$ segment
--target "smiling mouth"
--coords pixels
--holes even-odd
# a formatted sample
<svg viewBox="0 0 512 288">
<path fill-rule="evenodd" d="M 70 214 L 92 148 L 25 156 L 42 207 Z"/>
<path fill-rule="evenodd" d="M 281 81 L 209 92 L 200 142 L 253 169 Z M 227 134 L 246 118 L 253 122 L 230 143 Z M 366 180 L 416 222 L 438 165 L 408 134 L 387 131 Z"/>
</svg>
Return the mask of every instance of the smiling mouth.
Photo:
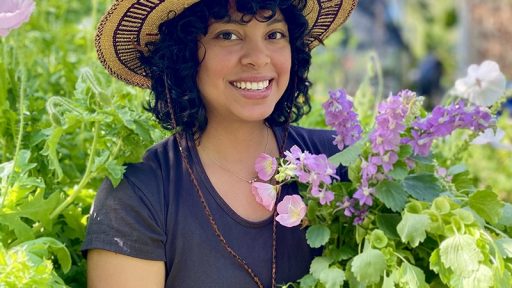
<svg viewBox="0 0 512 288">
<path fill-rule="evenodd" d="M 265 89 L 269 86 L 272 81 L 272 79 L 268 80 L 254 82 L 246 81 L 239 81 L 231 82 L 232 85 L 237 88 L 242 90 L 251 91 L 260 91 Z"/>
</svg>

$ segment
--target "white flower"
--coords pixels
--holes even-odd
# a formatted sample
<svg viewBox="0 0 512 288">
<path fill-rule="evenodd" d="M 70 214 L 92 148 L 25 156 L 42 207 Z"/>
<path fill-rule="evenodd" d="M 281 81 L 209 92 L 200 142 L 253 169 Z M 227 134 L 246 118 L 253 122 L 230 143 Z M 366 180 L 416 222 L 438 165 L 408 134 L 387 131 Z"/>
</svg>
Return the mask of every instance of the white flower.
<svg viewBox="0 0 512 288">
<path fill-rule="evenodd" d="M 0 36 L 7 36 L 11 30 L 16 29 L 29 19 L 35 7 L 35 4 L 33 0 L 0 0 Z"/>
<path fill-rule="evenodd" d="M 473 64 L 468 67 L 468 72 L 466 78 L 458 79 L 455 84 L 455 92 L 460 96 L 467 99 L 475 104 L 483 106 L 490 106 L 499 100 L 500 97 L 504 94 L 506 86 L 506 81 L 505 77 L 501 72 L 497 63 L 493 61 L 487 60 L 480 65 Z"/>
<path fill-rule="evenodd" d="M 501 140 L 502 140 L 505 135 L 505 133 L 502 129 L 498 128 L 497 128 L 495 132 L 493 128 L 487 128 L 486 130 L 482 132 L 479 136 L 474 139 L 471 143 L 476 145 L 493 144 L 497 144 L 499 145 Z"/>
</svg>

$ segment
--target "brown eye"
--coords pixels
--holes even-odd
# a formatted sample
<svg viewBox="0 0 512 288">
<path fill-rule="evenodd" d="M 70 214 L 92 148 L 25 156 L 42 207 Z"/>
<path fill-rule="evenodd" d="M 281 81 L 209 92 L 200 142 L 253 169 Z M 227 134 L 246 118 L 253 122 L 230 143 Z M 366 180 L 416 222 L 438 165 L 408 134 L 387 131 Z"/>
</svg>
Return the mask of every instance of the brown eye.
<svg viewBox="0 0 512 288">
<path fill-rule="evenodd" d="M 268 34 L 268 38 L 271 39 L 276 40 L 286 38 L 286 35 L 284 33 L 277 31 L 273 31 L 275 32 L 272 32 Z"/>
<path fill-rule="evenodd" d="M 233 33 L 231 32 L 219 32 L 221 33 L 217 34 L 217 38 L 224 40 L 236 40 L 241 39 Z"/>
</svg>

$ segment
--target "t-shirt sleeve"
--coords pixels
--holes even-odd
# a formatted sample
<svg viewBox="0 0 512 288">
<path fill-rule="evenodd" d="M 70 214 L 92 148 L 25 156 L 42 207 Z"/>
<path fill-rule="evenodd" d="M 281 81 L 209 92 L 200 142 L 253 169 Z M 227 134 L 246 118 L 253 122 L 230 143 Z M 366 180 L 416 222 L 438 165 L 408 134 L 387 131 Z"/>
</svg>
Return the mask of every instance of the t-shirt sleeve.
<svg viewBox="0 0 512 288">
<path fill-rule="evenodd" d="M 89 218 L 85 240 L 82 246 L 82 250 L 84 254 L 91 249 L 102 249 L 125 255 L 144 259 L 165 261 L 165 244 L 164 217 L 162 211 L 162 202 L 159 198 L 159 184 L 153 179 L 146 179 L 146 181 L 138 181 L 141 179 L 131 179 L 126 173 L 123 179 L 115 189 L 107 178 L 103 183 L 97 193 Z M 137 173 L 135 177 L 140 177 L 145 173 Z"/>
</svg>

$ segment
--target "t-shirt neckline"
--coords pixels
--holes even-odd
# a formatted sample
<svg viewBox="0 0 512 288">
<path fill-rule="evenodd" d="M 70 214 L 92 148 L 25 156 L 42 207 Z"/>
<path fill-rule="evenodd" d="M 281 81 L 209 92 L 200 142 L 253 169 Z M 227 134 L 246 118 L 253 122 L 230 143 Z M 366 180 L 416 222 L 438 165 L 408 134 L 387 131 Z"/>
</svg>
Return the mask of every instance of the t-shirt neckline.
<svg viewBox="0 0 512 288">
<path fill-rule="evenodd" d="M 200 188 L 206 190 L 227 215 L 235 221 L 244 226 L 253 228 L 257 228 L 265 226 L 272 222 L 273 215 L 271 215 L 267 218 L 260 221 L 251 221 L 246 219 L 241 216 L 231 208 L 220 195 L 211 182 L 201 161 L 199 155 L 197 148 L 194 143 L 193 135 L 188 134 L 187 137 L 187 143 L 189 152 L 191 156 L 193 168 L 196 174 L 200 180 Z M 276 139 L 278 139 L 278 146 L 282 136 L 282 131 L 278 127 L 274 127 L 270 126 L 271 130 L 274 134 Z"/>
</svg>

